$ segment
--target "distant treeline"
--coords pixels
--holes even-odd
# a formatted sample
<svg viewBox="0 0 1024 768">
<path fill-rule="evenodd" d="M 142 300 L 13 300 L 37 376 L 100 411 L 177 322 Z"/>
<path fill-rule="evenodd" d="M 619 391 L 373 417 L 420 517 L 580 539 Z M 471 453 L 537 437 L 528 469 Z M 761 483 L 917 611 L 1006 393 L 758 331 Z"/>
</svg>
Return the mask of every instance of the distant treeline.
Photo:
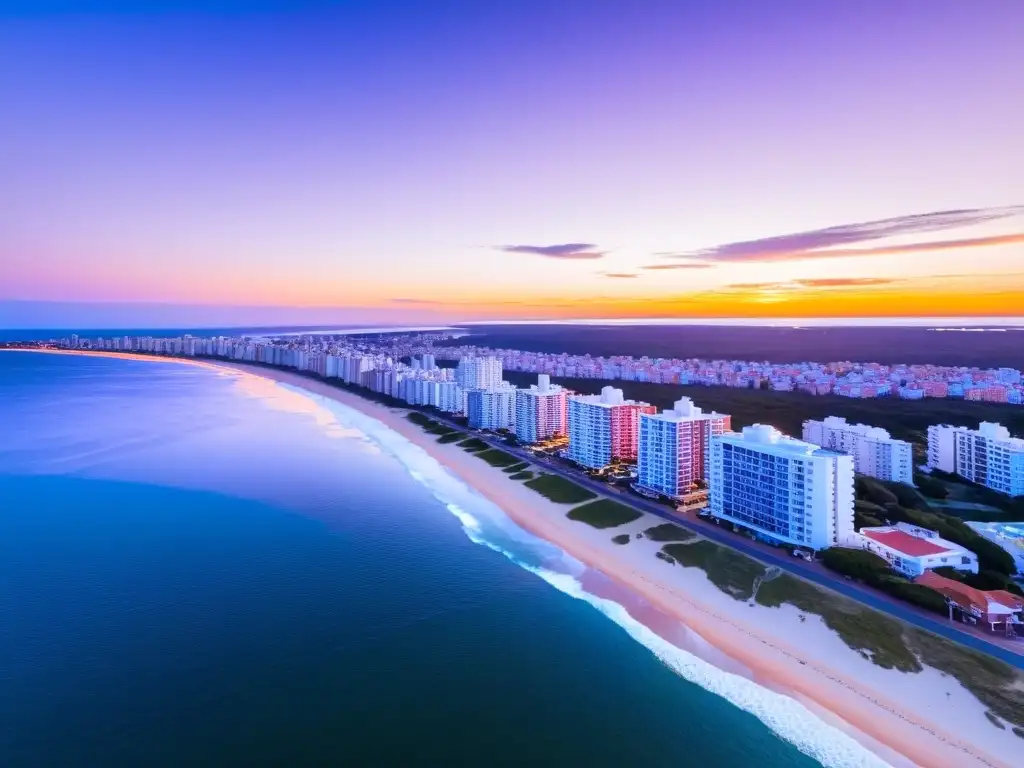
<svg viewBox="0 0 1024 768">
<path fill-rule="evenodd" d="M 951 366 L 1024 368 L 1024 330 L 1007 329 L 1001 332 L 937 332 L 926 328 L 880 327 L 783 328 L 707 326 L 634 326 L 517 325 L 513 326 L 474 326 L 470 335 L 440 343 L 450 345 L 471 344 L 528 351 L 593 355 L 598 356 L 624 355 L 677 358 L 730 359 L 784 363 L 807 361 L 823 363 L 841 361 L 946 365 Z"/>
</svg>

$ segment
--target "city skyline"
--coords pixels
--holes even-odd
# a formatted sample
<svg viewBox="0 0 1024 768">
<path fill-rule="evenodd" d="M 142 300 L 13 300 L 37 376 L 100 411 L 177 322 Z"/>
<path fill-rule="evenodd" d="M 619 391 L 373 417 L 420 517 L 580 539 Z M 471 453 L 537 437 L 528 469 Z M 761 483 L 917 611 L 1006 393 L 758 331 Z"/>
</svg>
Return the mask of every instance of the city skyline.
<svg viewBox="0 0 1024 768">
<path fill-rule="evenodd" d="M 826 9 L 814 3 L 670 4 L 520 3 L 511 9 L 464 3 L 137 3 L 48 2 L 12 6 L 0 18 L 0 93 L 11 112 L 0 153 L 7 176 L 0 223 L 0 326 L 101 326 L 100 317 L 124 326 L 452 322 L 486 319 L 1017 316 L 1024 305 L 1024 158 L 1015 148 L 1024 129 L 1024 106 L 1011 96 L 1024 60 L 1014 32 L 1024 23 L 1024 7 L 872 2 Z"/>
</svg>

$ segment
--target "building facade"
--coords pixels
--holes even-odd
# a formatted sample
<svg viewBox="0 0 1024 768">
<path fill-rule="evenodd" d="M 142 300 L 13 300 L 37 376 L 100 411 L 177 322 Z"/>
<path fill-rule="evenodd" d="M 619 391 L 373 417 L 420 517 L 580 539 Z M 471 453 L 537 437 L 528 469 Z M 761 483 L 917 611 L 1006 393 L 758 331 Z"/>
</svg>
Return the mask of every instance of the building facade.
<svg viewBox="0 0 1024 768">
<path fill-rule="evenodd" d="M 462 357 L 456 368 L 456 381 L 464 390 L 481 389 L 491 389 L 499 387 L 502 383 L 503 370 L 501 360 L 495 357 Z"/>
<path fill-rule="evenodd" d="M 889 481 L 913 485 L 913 457 L 911 444 L 905 441 L 893 439 L 886 430 L 861 424 L 851 425 L 844 418 L 830 416 L 821 421 L 808 420 L 803 423 L 803 440 L 816 445 L 853 456 L 855 472 Z"/>
<path fill-rule="evenodd" d="M 548 374 L 539 374 L 537 385 L 532 385 L 527 389 L 518 389 L 516 395 L 516 408 L 515 431 L 517 437 L 520 441 L 528 444 L 567 434 L 567 392 L 563 387 L 551 384 Z"/>
<path fill-rule="evenodd" d="M 1002 493 L 1013 496 L 1024 495 L 1024 439 L 1011 437 L 1007 429 L 996 423 L 982 422 L 977 430 L 947 425 L 934 425 L 928 428 L 928 466 L 943 471 L 953 473 Z"/>
<path fill-rule="evenodd" d="M 672 409 L 653 414 L 644 413 L 639 416 L 638 459 L 638 486 L 642 489 L 679 500 L 700 481 L 707 483 L 710 472 L 710 447 L 712 437 L 730 431 L 730 416 L 716 413 L 704 413 L 688 398 L 681 398 Z"/>
<path fill-rule="evenodd" d="M 854 470 L 852 457 L 783 435 L 770 426 L 756 424 L 738 433 L 727 433 L 713 438 L 711 443 L 710 512 L 716 518 L 733 523 L 776 543 L 818 549 L 851 543 L 854 536 Z"/>
<path fill-rule="evenodd" d="M 516 389 L 510 385 L 487 389 L 469 390 L 466 394 L 466 414 L 470 428 L 493 430 L 503 429 L 514 430 L 516 421 Z"/>
<path fill-rule="evenodd" d="M 606 467 L 615 461 L 634 462 L 637 457 L 639 415 L 643 413 L 655 413 L 656 409 L 649 404 L 625 399 L 621 389 L 605 386 L 600 395 L 572 395 L 567 398 L 567 415 L 569 439 L 569 448 L 566 456 L 572 461 L 585 467 L 599 469 Z"/>
<path fill-rule="evenodd" d="M 964 572 L 978 573 L 978 559 L 976 554 L 959 545 L 944 539 L 935 531 L 903 523 L 892 526 L 862 528 L 857 534 L 857 539 L 862 547 L 885 559 L 893 569 L 902 575 L 912 578 L 919 576 L 927 570 L 942 567 L 950 567 Z"/>
</svg>

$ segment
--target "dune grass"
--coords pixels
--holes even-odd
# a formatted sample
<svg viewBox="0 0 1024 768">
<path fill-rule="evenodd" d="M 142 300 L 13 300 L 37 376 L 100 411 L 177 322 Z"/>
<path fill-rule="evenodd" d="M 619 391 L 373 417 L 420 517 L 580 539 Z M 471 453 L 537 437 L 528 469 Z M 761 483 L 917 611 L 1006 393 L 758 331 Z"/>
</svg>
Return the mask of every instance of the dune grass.
<svg viewBox="0 0 1024 768">
<path fill-rule="evenodd" d="M 596 498 L 595 493 L 559 476 L 550 474 L 543 474 L 532 480 L 527 481 L 525 485 L 552 501 L 565 504 L 576 504 Z"/>
<path fill-rule="evenodd" d="M 664 523 L 648 529 L 643 532 L 644 537 L 655 542 L 685 542 L 697 538 L 695 534 L 671 523 Z"/>
<path fill-rule="evenodd" d="M 568 512 L 569 519 L 587 524 L 597 529 L 613 528 L 639 519 L 643 514 L 618 502 L 608 499 L 600 499 L 577 507 Z"/>
<path fill-rule="evenodd" d="M 503 451 L 495 449 L 488 449 L 476 453 L 474 455 L 494 467 L 507 467 L 519 463 L 518 458 Z"/>
<path fill-rule="evenodd" d="M 534 472 L 527 470 L 522 470 L 510 475 L 510 478 L 513 480 L 520 481 L 529 480 L 534 478 Z"/>
<path fill-rule="evenodd" d="M 505 467 L 503 471 L 511 474 L 525 470 L 529 465 L 527 462 L 518 462 L 518 463 Z"/>
</svg>

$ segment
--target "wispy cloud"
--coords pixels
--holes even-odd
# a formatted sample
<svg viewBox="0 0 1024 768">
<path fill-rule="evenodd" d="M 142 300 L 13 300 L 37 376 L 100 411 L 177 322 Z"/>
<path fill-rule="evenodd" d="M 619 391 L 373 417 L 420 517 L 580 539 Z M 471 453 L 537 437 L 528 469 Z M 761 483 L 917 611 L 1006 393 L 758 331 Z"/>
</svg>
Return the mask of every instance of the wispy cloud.
<svg viewBox="0 0 1024 768">
<path fill-rule="evenodd" d="M 792 281 L 802 287 L 817 288 L 846 287 L 861 287 L 887 285 L 901 281 L 897 279 L 889 278 L 862 277 L 864 278 L 831 278 L 799 279 Z"/>
<path fill-rule="evenodd" d="M 413 305 L 440 305 L 446 303 L 440 301 L 428 299 L 414 298 L 392 298 L 388 300 L 391 303 Z"/>
<path fill-rule="evenodd" d="M 737 291 L 770 291 L 774 292 L 797 291 L 803 289 L 828 288 L 846 288 L 879 286 L 902 282 L 900 279 L 875 277 L 853 277 L 849 278 L 816 278 L 796 279 L 788 281 L 737 283 L 726 285 L 727 289 Z"/>
<path fill-rule="evenodd" d="M 567 243 L 565 244 L 543 245 L 511 245 L 497 246 L 498 250 L 508 253 L 540 255 L 549 258 L 572 260 L 588 260 L 604 258 L 605 252 L 598 250 L 598 245 L 587 243 Z"/>
<path fill-rule="evenodd" d="M 611 272 L 607 272 L 603 273 L 600 273 L 609 278 L 626 279 L 635 278 L 639 276 L 635 273 Z"/>
<path fill-rule="evenodd" d="M 716 266 L 710 262 L 692 261 L 688 262 L 657 264 L 643 266 L 642 269 L 647 270 L 680 270 L 707 269 Z M 678 257 L 678 254 L 672 254 L 672 257 Z"/>
<path fill-rule="evenodd" d="M 737 263 L 783 261 L 802 259 L 881 255 L 999 245 L 1024 242 L 1024 233 L 944 240 L 887 246 L 849 247 L 893 237 L 916 235 L 978 225 L 1024 214 L 1024 205 L 1005 208 L 969 209 L 918 214 L 868 222 L 855 223 L 748 241 L 740 241 L 686 253 L 664 254 L 668 258 L 695 259 L 699 261 Z"/>
</svg>

